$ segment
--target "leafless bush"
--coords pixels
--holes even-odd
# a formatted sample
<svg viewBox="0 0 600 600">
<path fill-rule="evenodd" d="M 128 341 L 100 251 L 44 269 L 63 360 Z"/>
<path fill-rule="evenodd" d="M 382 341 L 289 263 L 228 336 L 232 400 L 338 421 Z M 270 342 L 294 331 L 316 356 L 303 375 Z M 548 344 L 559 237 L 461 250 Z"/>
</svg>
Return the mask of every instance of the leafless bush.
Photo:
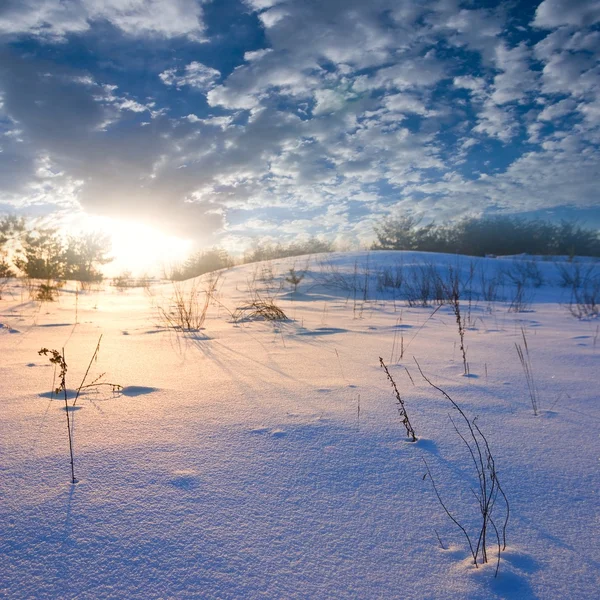
<svg viewBox="0 0 600 600">
<path fill-rule="evenodd" d="M 425 307 L 429 305 L 433 297 L 432 291 L 434 287 L 436 276 L 432 270 L 421 265 L 410 270 L 405 282 L 405 299 L 410 307 L 418 306 Z"/>
<path fill-rule="evenodd" d="M 133 277 L 131 271 L 124 271 L 113 278 L 111 282 L 111 285 L 121 292 L 131 288 L 140 288 L 148 289 L 152 283 L 153 279 L 146 274 L 143 274 L 138 277 Z"/>
<path fill-rule="evenodd" d="M 538 264 L 535 260 L 514 260 L 514 261 L 510 268 L 504 271 L 506 275 L 515 285 L 524 287 L 531 286 L 535 288 L 543 287 L 544 283 L 544 279 Z"/>
<path fill-rule="evenodd" d="M 159 306 L 158 312 L 161 319 L 169 328 L 184 331 L 198 331 L 203 327 L 211 300 L 215 292 L 219 278 L 218 274 L 211 274 L 203 286 L 199 278 L 193 279 L 187 282 L 173 282 L 172 294 L 167 307 Z"/>
<path fill-rule="evenodd" d="M 425 376 L 419 364 L 415 359 L 418 369 L 427 383 L 442 394 L 459 414 L 460 418 L 458 423 L 449 415 L 451 424 L 467 449 L 477 477 L 478 486 L 471 490 L 476 497 L 479 517 L 479 524 L 474 534 L 454 516 L 443 499 L 427 462 L 423 459 L 426 469 L 425 477 L 429 477 L 436 496 L 445 513 L 460 530 L 466 538 L 475 567 L 489 562 L 491 538 L 496 540 L 497 556 L 495 575 L 498 574 L 501 552 L 506 549 L 506 532 L 510 514 L 510 506 L 499 481 L 495 461 L 487 439 L 474 419 L 470 420 L 461 408 L 445 391 L 434 384 Z M 503 524 L 497 524 L 496 515 L 500 509 L 503 504 Z"/>
<path fill-rule="evenodd" d="M 51 302 L 55 301 L 58 294 L 58 287 L 50 282 L 40 283 L 37 289 L 36 300 L 43 302 Z"/>
<path fill-rule="evenodd" d="M 358 276 L 358 264 L 355 260 L 355 268 L 353 273 L 344 273 L 333 261 L 326 259 L 319 262 L 320 272 L 314 276 L 317 284 L 334 289 L 340 290 L 346 293 L 348 298 L 354 293 L 365 293 L 361 286 L 361 282 Z"/>
<path fill-rule="evenodd" d="M 515 287 L 514 294 L 508 309 L 508 312 L 514 312 L 516 313 L 523 312 L 529 309 L 531 305 L 531 294 L 527 290 L 525 284 L 521 282 L 517 282 Z"/>
<path fill-rule="evenodd" d="M 233 320 L 236 322 L 242 321 L 257 320 L 278 321 L 287 319 L 285 312 L 274 303 L 273 299 L 256 299 L 247 304 L 237 307 L 233 314 Z"/>
<path fill-rule="evenodd" d="M 398 262 L 391 266 L 383 267 L 377 274 L 377 290 L 381 292 L 391 290 L 395 293 L 400 291 L 402 288 L 404 280 L 404 270 L 402 262 Z"/>
<path fill-rule="evenodd" d="M 596 317 L 600 314 L 600 278 L 588 278 L 578 287 L 573 287 L 570 300 L 568 307 L 569 312 L 574 316 L 579 319 L 591 318 Z"/>
<path fill-rule="evenodd" d="M 281 281 L 278 289 L 275 289 L 275 278 L 270 265 L 266 265 L 266 271 L 263 267 L 260 277 L 257 270 L 255 270 L 253 277 L 247 281 L 249 299 L 243 304 L 239 306 L 231 313 L 231 317 L 234 322 L 257 320 L 265 320 L 269 321 L 286 320 L 287 316 L 281 308 L 277 306 L 276 299 L 276 293 L 282 289 L 283 281 Z M 258 282 L 263 282 L 263 287 L 262 291 L 259 289 Z"/>
<path fill-rule="evenodd" d="M 365 262 L 361 263 L 357 260 L 355 260 L 352 273 L 345 273 L 336 265 L 330 260 L 324 260 L 319 263 L 320 269 L 320 273 L 315 276 L 315 280 L 317 284 L 322 286 L 340 290 L 346 293 L 346 301 L 353 300 L 353 310 L 354 318 L 362 317 L 363 311 L 369 299 L 371 280 L 370 257 L 367 255 Z"/>
<path fill-rule="evenodd" d="M 578 289 L 582 287 L 582 285 L 592 277 L 596 267 L 595 263 L 584 265 L 577 261 L 569 262 L 562 261 L 553 263 L 559 274 L 559 285 L 565 288 Z"/>
<path fill-rule="evenodd" d="M 440 273 L 434 264 L 428 264 L 423 267 L 424 275 L 430 277 L 432 284 L 432 300 L 438 305 L 442 305 L 448 302 L 448 283 Z M 457 278 L 458 285 L 460 286 L 460 281 L 458 278 L 458 270 L 453 273 Z"/>
<path fill-rule="evenodd" d="M 480 282 L 481 298 L 486 302 L 494 302 L 498 300 L 499 296 L 499 288 L 503 282 L 502 274 L 489 277 L 487 277 L 484 267 L 482 266 L 480 270 Z"/>
</svg>

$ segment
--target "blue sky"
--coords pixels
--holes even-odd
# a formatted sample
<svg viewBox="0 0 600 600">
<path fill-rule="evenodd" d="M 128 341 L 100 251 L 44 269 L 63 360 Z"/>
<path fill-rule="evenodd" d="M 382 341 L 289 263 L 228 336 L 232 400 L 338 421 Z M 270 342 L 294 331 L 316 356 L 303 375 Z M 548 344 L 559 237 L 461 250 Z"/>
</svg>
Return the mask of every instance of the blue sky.
<svg viewBox="0 0 600 600">
<path fill-rule="evenodd" d="M 240 249 L 256 236 L 289 240 L 313 234 L 348 243 L 367 242 L 373 237 L 373 224 L 390 215 L 411 213 L 439 223 L 469 215 L 504 213 L 579 219 L 582 224 L 600 226 L 600 61 L 600 1 L 548 0 L 541 2 L 485 2 L 374 0 L 6 0 L 0 6 L 0 211 L 45 216 L 61 223 L 86 214 L 138 220 L 206 246 L 221 244 Z"/>
</svg>

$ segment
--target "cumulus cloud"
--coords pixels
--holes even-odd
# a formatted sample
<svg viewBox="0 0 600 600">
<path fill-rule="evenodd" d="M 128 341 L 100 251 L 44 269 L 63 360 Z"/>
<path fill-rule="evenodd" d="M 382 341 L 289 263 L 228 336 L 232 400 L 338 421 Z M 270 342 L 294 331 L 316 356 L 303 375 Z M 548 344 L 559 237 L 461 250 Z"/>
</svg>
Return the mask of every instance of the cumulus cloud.
<svg viewBox="0 0 600 600">
<path fill-rule="evenodd" d="M 373 221 L 392 210 L 415 210 L 438 221 L 491 207 L 512 212 L 571 203 L 585 206 L 597 202 L 594 181 L 597 177 L 600 112 L 599 32 L 593 27 L 595 3 L 543 1 L 530 25 L 535 35 L 514 28 L 509 5 L 483 9 L 459 0 L 420 2 L 405 0 L 245 0 L 239 23 L 214 2 L 210 10 L 223 19 L 215 33 L 203 23 L 202 3 L 195 0 L 28 0 L 8 1 L 0 9 L 0 36 L 11 43 L 25 36 L 39 44 L 28 55 L 6 46 L 0 58 L 0 202 L 26 201 L 46 206 L 61 196 L 91 212 L 144 218 L 210 240 L 215 233 L 228 230 L 229 240 L 255 232 L 297 235 L 301 230 L 341 237 L 368 235 Z M 72 36 L 96 49 L 116 48 L 110 57 L 98 54 L 76 67 L 66 67 L 56 43 L 67 47 Z"/>
<path fill-rule="evenodd" d="M 159 74 L 160 79 L 166 85 L 179 87 L 188 86 L 205 91 L 213 87 L 216 81 L 220 76 L 220 71 L 198 62 L 194 61 L 189 64 L 181 71 L 176 68 L 167 69 Z"/>
<path fill-rule="evenodd" d="M 588 26 L 600 21 L 600 2 L 597 0 L 545 0 L 537 7 L 535 15 L 534 25 L 541 28 L 551 29 L 567 25 L 578 26 L 576 27 Z"/>
<path fill-rule="evenodd" d="M 0 34 L 10 35 L 27 34 L 62 42 L 67 35 L 84 33 L 95 23 L 106 21 L 126 34 L 134 37 L 153 35 L 168 37 L 177 36 L 186 36 L 200 40 L 204 31 L 201 3 L 196 0 L 6 0 L 0 7 Z"/>
</svg>

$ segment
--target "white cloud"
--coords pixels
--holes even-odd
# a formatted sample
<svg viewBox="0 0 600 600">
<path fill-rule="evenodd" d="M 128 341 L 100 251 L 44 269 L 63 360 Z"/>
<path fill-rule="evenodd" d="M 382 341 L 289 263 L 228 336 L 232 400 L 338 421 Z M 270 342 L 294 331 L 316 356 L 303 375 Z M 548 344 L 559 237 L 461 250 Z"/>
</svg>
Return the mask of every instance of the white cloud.
<svg viewBox="0 0 600 600">
<path fill-rule="evenodd" d="M 504 18 L 501 12 L 501 6 L 494 10 L 488 9 L 476 9 L 472 10 L 461 8 L 458 0 L 441 0 L 433 4 L 432 11 L 426 17 L 426 21 L 431 25 L 434 32 L 443 34 L 449 43 L 455 46 L 468 48 L 481 54 L 484 61 L 489 62 L 493 57 L 498 38 L 502 32 Z"/>
<path fill-rule="evenodd" d="M 219 71 L 215 69 L 198 62 L 194 61 L 185 66 L 182 73 L 178 68 L 167 69 L 159 74 L 160 78 L 165 85 L 179 87 L 188 86 L 206 91 L 214 87 L 216 81 L 221 75 Z"/>
<path fill-rule="evenodd" d="M 527 99 L 528 94 L 538 89 L 538 75 L 530 68 L 531 60 L 531 50 L 524 42 L 513 48 L 509 48 L 502 42 L 496 48 L 496 68 L 503 71 L 494 77 L 494 90 L 491 97 L 496 104 L 500 105 L 515 101 L 521 102 Z"/>
<path fill-rule="evenodd" d="M 166 37 L 186 36 L 201 41 L 204 31 L 201 3 L 195 0 L 6 0 L 0 8 L 0 33 L 5 35 L 28 34 L 52 40 L 60 41 L 70 34 L 79 34 L 88 30 L 93 23 L 107 21 L 126 34 L 135 37 L 151 35 Z"/>
<path fill-rule="evenodd" d="M 537 118 L 542 121 L 555 121 L 575 111 L 577 107 L 577 103 L 572 99 L 564 99 L 545 107 Z"/>
<path fill-rule="evenodd" d="M 244 60 L 249 62 L 255 60 L 257 60 L 263 57 L 273 50 L 268 48 L 266 49 L 262 49 L 254 51 L 245 52 L 244 56 Z"/>
<path fill-rule="evenodd" d="M 384 103 L 387 109 L 401 113 L 410 113 L 422 115 L 427 115 L 431 111 L 428 111 L 423 101 L 416 94 L 403 93 L 398 94 L 393 94 L 386 96 Z"/>
<path fill-rule="evenodd" d="M 342 109 L 346 105 L 347 99 L 346 95 L 338 91 L 329 89 L 319 89 L 315 91 L 315 96 L 316 104 L 312 114 L 317 115 L 336 111 Z"/>
<path fill-rule="evenodd" d="M 518 133 L 518 124 L 510 108 L 497 106 L 493 101 L 487 99 L 478 115 L 478 124 L 473 128 L 473 132 L 484 134 L 490 137 L 499 139 L 504 142 L 508 142 Z"/>
<path fill-rule="evenodd" d="M 0 6 L 0 34 L 11 35 L 26 33 L 37 36 L 54 39 L 61 39 L 69 33 L 80 33 L 90 29 L 85 8 L 80 1 L 76 0 L 61 2 L 54 0 L 8 0 Z"/>
<path fill-rule="evenodd" d="M 570 25 L 579 27 L 588 26 L 600 21 L 600 1 L 596 0 L 544 0 L 537 8 L 533 24 L 538 27 L 549 29 Z"/>
<path fill-rule="evenodd" d="M 434 51 L 432 50 L 422 57 L 407 58 L 399 61 L 396 65 L 382 69 L 374 76 L 373 80 L 376 87 L 394 87 L 401 90 L 428 87 L 434 85 L 446 76 L 446 64 L 436 58 Z"/>
</svg>

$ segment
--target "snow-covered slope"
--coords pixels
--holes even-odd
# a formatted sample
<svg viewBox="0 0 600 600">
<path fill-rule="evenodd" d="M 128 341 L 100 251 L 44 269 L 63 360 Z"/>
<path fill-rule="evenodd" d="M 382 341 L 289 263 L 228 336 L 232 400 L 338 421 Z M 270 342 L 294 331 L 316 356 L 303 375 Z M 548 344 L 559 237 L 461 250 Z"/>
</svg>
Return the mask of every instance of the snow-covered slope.
<svg viewBox="0 0 600 600">
<path fill-rule="evenodd" d="M 220 274 L 201 331 L 183 331 L 168 327 L 176 291 L 171 284 L 120 291 L 109 286 L 76 294 L 73 285 L 61 291 L 59 302 L 39 305 L 16 280 L 5 291 L 0 306 L 0 594 L 1 598 L 292 598 L 589 599 L 600 589 L 600 407 L 598 403 L 600 343 L 597 318 L 577 319 L 567 310 L 573 291 L 559 285 L 575 269 L 590 280 L 599 272 L 592 260 L 575 264 L 513 259 L 479 259 L 431 254 L 382 252 L 321 255 L 237 267 Z M 420 376 L 415 358 L 430 381 L 447 392 L 486 435 L 511 510 L 498 577 L 494 577 L 495 562 L 474 568 L 465 536 L 445 513 L 426 474 L 425 458 L 444 504 L 476 541 L 478 533 L 477 479 L 472 458 L 448 417 L 458 417 L 450 402 Z M 116 394 L 107 385 L 84 391 L 70 412 L 77 484 L 71 485 L 64 400 L 50 392 L 57 384 L 53 366 L 37 350 L 64 348 L 70 397 L 81 383 L 101 334 L 100 351 L 86 378 L 124 385 Z M 447 282 L 453 273 L 461 273 L 461 309 L 469 376 L 465 376 L 456 317 L 450 306 L 437 307 L 434 270 Z M 241 305 L 272 298 L 289 319 L 275 322 L 231 319 Z M 388 364 L 419 440 L 408 443 L 392 390 L 378 359 Z M 527 380 L 515 347 L 527 344 L 539 409 L 534 417 Z M 195 286 L 201 311 L 208 276 L 178 285 L 185 299 Z M 294 293 L 290 269 L 303 276 Z M 500 500 L 495 518 L 503 520 Z"/>
</svg>

